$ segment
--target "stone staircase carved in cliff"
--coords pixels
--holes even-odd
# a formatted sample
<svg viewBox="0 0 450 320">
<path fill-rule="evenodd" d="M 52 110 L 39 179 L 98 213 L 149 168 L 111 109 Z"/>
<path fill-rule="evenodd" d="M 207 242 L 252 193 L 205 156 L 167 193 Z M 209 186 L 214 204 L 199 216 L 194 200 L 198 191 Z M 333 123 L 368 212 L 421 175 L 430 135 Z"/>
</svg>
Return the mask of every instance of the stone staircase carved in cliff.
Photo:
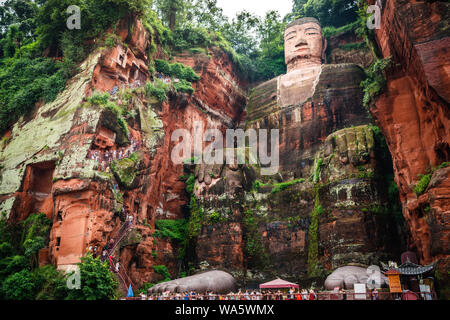
<svg viewBox="0 0 450 320">
<path fill-rule="evenodd" d="M 106 255 L 101 257 L 101 261 L 103 262 L 111 256 L 113 256 L 116 249 L 119 244 L 130 232 L 134 227 L 133 223 L 126 221 L 119 231 L 118 235 L 114 239 L 113 237 L 113 242 L 112 246 L 108 248 Z M 119 262 L 119 272 L 115 272 L 115 266 L 110 266 L 110 268 L 115 274 L 119 282 L 120 287 L 125 297 L 128 292 L 129 284 L 135 292 L 135 287 L 132 281 L 128 275 L 124 266 Z"/>
</svg>

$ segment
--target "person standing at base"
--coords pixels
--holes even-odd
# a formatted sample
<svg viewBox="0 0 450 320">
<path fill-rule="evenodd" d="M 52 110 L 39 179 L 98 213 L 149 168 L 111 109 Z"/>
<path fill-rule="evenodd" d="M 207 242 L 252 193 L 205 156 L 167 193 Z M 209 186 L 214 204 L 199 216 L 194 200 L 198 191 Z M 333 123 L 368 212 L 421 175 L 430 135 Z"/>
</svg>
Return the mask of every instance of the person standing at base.
<svg viewBox="0 0 450 320">
<path fill-rule="evenodd" d="M 306 289 L 302 289 L 302 296 L 303 300 L 308 300 L 308 293 Z"/>
<path fill-rule="evenodd" d="M 341 294 L 342 300 L 347 300 L 346 292 L 344 288 L 341 288 L 340 292 Z"/>
<path fill-rule="evenodd" d="M 372 292 L 372 299 L 374 300 L 378 300 L 378 292 L 376 288 L 374 288 Z"/>
</svg>

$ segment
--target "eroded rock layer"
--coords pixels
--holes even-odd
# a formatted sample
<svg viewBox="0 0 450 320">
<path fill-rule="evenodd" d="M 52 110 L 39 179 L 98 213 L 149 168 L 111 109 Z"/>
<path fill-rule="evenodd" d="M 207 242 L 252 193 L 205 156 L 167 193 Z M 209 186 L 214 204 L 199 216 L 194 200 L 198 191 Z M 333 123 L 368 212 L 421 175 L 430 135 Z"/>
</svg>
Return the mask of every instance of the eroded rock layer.
<svg viewBox="0 0 450 320">
<path fill-rule="evenodd" d="M 196 256 L 199 264 L 229 270 L 241 281 L 262 281 L 278 275 L 298 282 L 310 278 L 322 278 L 328 271 L 350 263 L 357 263 L 368 266 L 398 256 L 405 245 L 400 212 L 391 207 L 397 201 L 395 192 L 388 195 L 389 178 L 392 174 L 385 144 L 377 129 L 371 125 L 367 111 L 362 105 L 362 92 L 359 84 L 363 78 L 362 70 L 354 64 L 322 65 L 316 79 L 292 72 L 288 76 L 299 78 L 290 86 L 297 86 L 306 93 L 283 98 L 283 92 L 278 89 L 286 84 L 284 76 L 263 83 L 252 91 L 247 109 L 246 129 L 280 129 L 280 163 L 278 174 L 270 177 L 262 176 L 260 165 L 200 165 L 195 170 L 196 183 L 194 190 L 199 209 L 196 213 L 201 221 L 197 226 Z M 286 100 L 293 100 L 293 104 L 285 104 Z"/>
<path fill-rule="evenodd" d="M 279 276 L 296 281 L 322 278 L 332 270 L 350 263 L 366 266 L 390 259 L 396 260 L 407 247 L 418 252 L 422 264 L 440 259 L 439 271 L 448 278 L 450 168 L 440 165 L 450 159 L 450 141 L 448 59 L 448 3 L 410 2 L 403 0 L 387 0 L 383 2 L 382 27 L 375 33 L 384 58 L 392 55 L 394 66 L 387 70 L 387 89 L 369 110 L 382 132 L 373 126 L 368 112 L 362 105 L 363 94 L 360 85 L 365 75 L 360 66 L 366 66 L 372 61 L 366 49 L 345 51 L 345 45 L 361 40 L 338 35 L 330 41 L 329 61 L 334 64 L 317 66 L 270 80 L 246 93 L 247 84 L 228 56 L 218 48 L 210 48 L 208 54 L 179 54 L 173 59 L 193 68 L 200 76 L 193 95 L 169 91 L 167 100 L 161 102 L 147 94 L 144 85 L 150 79 L 148 49 L 151 37 L 138 20 L 122 21 L 118 27 L 119 43 L 111 48 L 96 49 L 80 66 L 81 72 L 72 79 L 54 102 L 38 106 L 33 115 L 16 123 L 7 135 L 9 139 L 0 152 L 0 209 L 13 221 L 21 221 L 33 212 L 43 212 L 54 221 L 49 246 L 40 252 L 40 261 L 48 261 L 63 269 L 70 269 L 91 246 L 101 249 L 119 234 L 128 213 L 133 216 L 135 227 L 118 245 L 116 253 L 135 286 L 163 280 L 162 275 L 155 272 L 155 266 L 166 266 L 172 278 L 178 277 L 181 270 L 220 269 L 230 271 L 241 283 L 267 280 Z M 170 156 L 176 142 L 171 139 L 175 130 L 217 129 L 223 133 L 230 128 L 280 130 L 280 165 L 275 175 L 263 176 L 261 164 L 191 165 L 174 164 Z M 157 234 L 157 220 L 188 220 L 186 242 Z M 88 97 L 106 91 L 110 93 L 107 104 L 95 104 Z M 394 173 L 402 207 L 400 215 L 397 192 L 392 183 Z M 429 181 L 422 190 L 416 188 L 427 173 Z M 120 115 L 111 103 L 122 108 Z"/>
<path fill-rule="evenodd" d="M 117 247 L 117 255 L 134 284 L 138 287 L 144 283 L 161 281 L 161 275 L 155 272 L 153 266 L 164 264 L 175 278 L 179 272 L 178 246 L 170 239 L 154 237 L 156 219 L 183 219 L 188 212 L 186 206 L 189 200 L 185 192 L 185 182 L 179 178 L 183 175 L 183 164 L 173 164 L 170 158 L 175 142 L 171 141 L 171 135 L 177 129 L 185 129 L 193 133 L 195 123 L 223 131 L 240 121 L 246 100 L 242 83 L 236 75 L 227 55 L 216 49 L 209 55 L 179 56 L 179 60 L 195 69 L 202 79 L 193 85 L 197 91 L 191 96 L 182 93 L 168 92 L 169 99 L 162 103 L 146 94 L 144 86 L 149 79 L 147 49 L 150 44 L 149 34 L 138 20 L 134 20 L 132 29 L 127 22 L 120 22 L 117 33 L 122 41 L 112 48 L 99 49 L 92 53 L 80 67 L 82 71 L 70 81 L 66 89 L 54 102 L 40 106 L 31 120 L 18 122 L 12 130 L 10 142 L 1 150 L 0 210 L 7 212 L 11 220 L 18 221 L 25 219 L 31 212 L 45 212 L 53 221 L 49 248 L 41 251 L 42 261 L 48 260 L 62 269 L 71 269 L 87 251 L 88 247 L 97 247 L 97 256 L 108 242 L 117 236 L 128 214 L 134 215 L 135 228 Z M 91 102 L 89 96 L 109 91 L 108 102 L 124 108 L 121 116 L 113 109 Z M 122 128 L 120 116 L 127 122 L 127 132 Z"/>
<path fill-rule="evenodd" d="M 450 234 L 449 227 L 450 205 L 449 168 L 438 168 L 442 163 L 450 161 L 450 109 L 449 104 L 450 92 L 449 69 L 450 61 L 449 48 L 450 44 L 449 31 L 449 4 L 444 2 L 388 0 L 383 2 L 381 29 L 376 30 L 376 38 L 384 57 L 392 57 L 394 66 L 387 71 L 387 89 L 370 110 L 386 138 L 393 160 L 395 175 L 395 180 L 399 187 L 404 216 L 410 228 L 411 236 L 409 240 L 410 248 L 418 252 L 421 263 L 426 264 L 439 259 L 439 273 L 448 280 Z M 425 189 L 416 188 L 422 179 L 422 175 L 430 174 L 430 183 L 425 185 Z"/>
</svg>

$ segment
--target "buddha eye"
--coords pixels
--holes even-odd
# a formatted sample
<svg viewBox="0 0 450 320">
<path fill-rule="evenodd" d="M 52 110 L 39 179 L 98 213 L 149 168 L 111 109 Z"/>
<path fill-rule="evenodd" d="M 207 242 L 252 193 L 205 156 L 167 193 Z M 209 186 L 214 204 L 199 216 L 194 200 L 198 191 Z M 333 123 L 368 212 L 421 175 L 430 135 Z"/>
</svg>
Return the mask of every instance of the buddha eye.
<svg viewBox="0 0 450 320">
<path fill-rule="evenodd" d="M 308 35 L 317 35 L 319 33 L 305 33 Z"/>
</svg>

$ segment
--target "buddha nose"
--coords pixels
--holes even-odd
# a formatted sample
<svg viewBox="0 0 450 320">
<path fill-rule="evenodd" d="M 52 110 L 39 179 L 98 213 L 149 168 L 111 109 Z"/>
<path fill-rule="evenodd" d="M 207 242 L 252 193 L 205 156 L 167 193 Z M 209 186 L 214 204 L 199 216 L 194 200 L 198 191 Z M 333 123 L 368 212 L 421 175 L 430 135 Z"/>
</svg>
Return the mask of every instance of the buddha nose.
<svg viewBox="0 0 450 320">
<path fill-rule="evenodd" d="M 307 41 L 302 37 L 300 37 L 297 41 L 296 45 L 294 46 L 298 47 L 303 45 L 307 45 Z"/>
</svg>

